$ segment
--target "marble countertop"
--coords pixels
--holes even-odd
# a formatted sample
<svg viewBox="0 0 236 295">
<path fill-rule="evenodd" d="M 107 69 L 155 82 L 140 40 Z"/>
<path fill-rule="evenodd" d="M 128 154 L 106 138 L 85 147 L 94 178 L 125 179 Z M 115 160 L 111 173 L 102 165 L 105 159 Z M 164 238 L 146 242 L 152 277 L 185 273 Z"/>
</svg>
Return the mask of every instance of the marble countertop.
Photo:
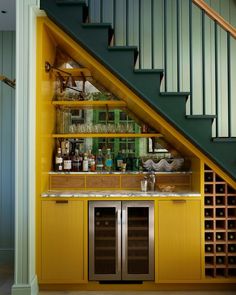
<svg viewBox="0 0 236 295">
<path fill-rule="evenodd" d="M 140 191 L 122 190 L 110 190 L 98 191 L 92 190 L 89 190 L 85 191 L 48 191 L 41 194 L 41 197 L 56 197 L 54 198 L 61 197 L 83 197 L 87 198 L 92 197 L 90 198 L 99 197 L 200 197 L 201 195 L 200 193 L 196 192 L 164 192 L 158 191 L 150 192 L 152 191 L 144 192 Z"/>
</svg>

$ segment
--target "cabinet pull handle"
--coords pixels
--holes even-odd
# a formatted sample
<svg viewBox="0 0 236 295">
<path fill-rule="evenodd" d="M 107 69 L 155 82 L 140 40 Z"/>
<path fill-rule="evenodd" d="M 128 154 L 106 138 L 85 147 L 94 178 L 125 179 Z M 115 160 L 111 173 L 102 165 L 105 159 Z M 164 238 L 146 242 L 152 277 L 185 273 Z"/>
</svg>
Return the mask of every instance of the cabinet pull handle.
<svg viewBox="0 0 236 295">
<path fill-rule="evenodd" d="M 56 200 L 56 203 L 59 204 L 68 204 L 68 200 Z"/>
<path fill-rule="evenodd" d="M 186 200 L 172 200 L 173 203 L 186 203 Z"/>
</svg>

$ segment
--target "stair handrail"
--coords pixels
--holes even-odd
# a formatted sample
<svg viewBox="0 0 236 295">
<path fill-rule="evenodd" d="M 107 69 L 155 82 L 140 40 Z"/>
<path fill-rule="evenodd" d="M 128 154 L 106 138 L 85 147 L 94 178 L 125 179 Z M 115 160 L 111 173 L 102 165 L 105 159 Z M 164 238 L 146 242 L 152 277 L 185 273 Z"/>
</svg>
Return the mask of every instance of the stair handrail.
<svg viewBox="0 0 236 295">
<path fill-rule="evenodd" d="M 197 5 L 200 9 L 204 10 L 207 15 L 212 19 L 217 22 L 219 26 L 220 26 L 225 30 L 230 33 L 231 36 L 235 39 L 236 39 L 236 28 L 235 28 L 228 22 L 218 13 L 212 8 L 203 0 L 192 0 L 193 3 Z"/>
</svg>

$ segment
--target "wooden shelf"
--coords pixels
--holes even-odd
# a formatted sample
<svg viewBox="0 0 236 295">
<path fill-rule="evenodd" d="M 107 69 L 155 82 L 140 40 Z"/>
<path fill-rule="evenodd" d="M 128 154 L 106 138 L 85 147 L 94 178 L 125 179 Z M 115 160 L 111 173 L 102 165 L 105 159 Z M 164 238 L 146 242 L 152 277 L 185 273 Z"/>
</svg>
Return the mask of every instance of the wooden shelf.
<svg viewBox="0 0 236 295">
<path fill-rule="evenodd" d="M 106 108 L 110 109 L 115 108 L 125 108 L 127 105 L 127 103 L 123 101 L 108 100 L 100 101 L 92 101 L 87 100 L 83 101 L 52 101 L 52 104 L 56 106 L 61 106 L 76 107 L 85 109 L 90 108 L 102 108 L 106 109 Z"/>
<path fill-rule="evenodd" d="M 154 137 L 156 138 L 163 137 L 163 135 L 159 133 L 117 133 L 100 133 L 102 134 L 96 133 L 79 133 L 81 134 L 76 133 L 72 134 L 52 134 L 52 137 L 55 138 L 147 138 Z"/>
</svg>

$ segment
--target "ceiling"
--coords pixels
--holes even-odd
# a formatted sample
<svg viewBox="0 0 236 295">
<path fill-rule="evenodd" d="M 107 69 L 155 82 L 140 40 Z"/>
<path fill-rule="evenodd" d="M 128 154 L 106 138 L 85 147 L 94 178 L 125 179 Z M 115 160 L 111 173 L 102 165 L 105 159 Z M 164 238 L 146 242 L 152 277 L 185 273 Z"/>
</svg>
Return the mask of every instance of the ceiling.
<svg viewBox="0 0 236 295">
<path fill-rule="evenodd" d="M 0 31 L 15 31 L 16 21 L 16 0 L 0 0 Z M 6 12 L 6 13 L 3 12 L 7 11 Z"/>
</svg>

